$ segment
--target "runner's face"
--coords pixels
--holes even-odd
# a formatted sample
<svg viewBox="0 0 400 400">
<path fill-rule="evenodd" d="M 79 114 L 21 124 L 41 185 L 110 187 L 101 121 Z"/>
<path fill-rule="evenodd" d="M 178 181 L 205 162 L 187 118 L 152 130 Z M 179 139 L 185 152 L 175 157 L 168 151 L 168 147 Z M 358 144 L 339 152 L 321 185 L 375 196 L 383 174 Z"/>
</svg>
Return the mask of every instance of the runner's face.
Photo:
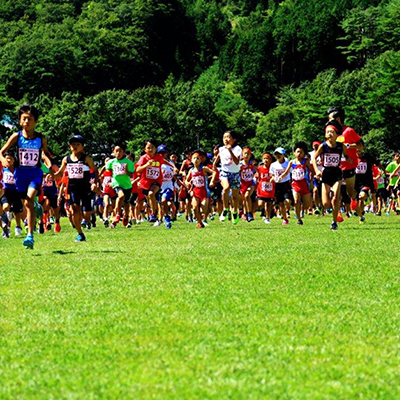
<svg viewBox="0 0 400 400">
<path fill-rule="evenodd" d="M 198 154 L 194 154 L 192 157 L 192 162 L 197 168 L 200 164 L 201 160 L 199 155 Z"/>
<path fill-rule="evenodd" d="M 267 168 L 270 165 L 272 160 L 267 156 L 263 156 L 263 163 Z"/>
<path fill-rule="evenodd" d="M 115 147 L 113 152 L 115 157 L 119 160 L 123 158 L 125 154 L 124 150 L 121 147 L 117 146 Z"/>
<path fill-rule="evenodd" d="M 299 148 L 297 148 L 294 153 L 296 158 L 299 159 L 305 158 L 304 157 L 304 150 Z"/>
<path fill-rule="evenodd" d="M 277 160 L 280 161 L 282 160 L 284 156 L 280 153 L 275 153 L 274 155 Z"/>
<path fill-rule="evenodd" d="M 173 154 L 170 156 L 170 160 L 175 163 L 176 163 L 178 159 L 177 155 Z"/>
<path fill-rule="evenodd" d="M 251 152 L 247 149 L 246 148 L 243 152 L 242 157 L 247 163 L 249 161 L 251 156 Z"/>
<path fill-rule="evenodd" d="M 235 141 L 232 137 L 230 133 L 229 132 L 225 132 L 223 138 L 223 142 L 225 146 L 229 145 L 233 146 L 233 145 Z"/>
<path fill-rule="evenodd" d="M 337 138 L 337 132 L 331 127 L 327 127 L 325 131 L 325 135 L 326 139 L 333 139 Z"/>
<path fill-rule="evenodd" d="M 7 160 L 8 165 L 12 167 L 14 164 L 14 158 L 12 156 L 8 155 L 4 158 Z"/>
<path fill-rule="evenodd" d="M 20 124 L 23 129 L 27 132 L 31 132 L 34 130 L 36 123 L 37 122 L 33 116 L 30 112 L 25 112 L 27 113 L 23 113 L 20 118 Z"/>
<path fill-rule="evenodd" d="M 152 143 L 148 142 L 147 142 L 144 150 L 147 155 L 154 156 L 156 152 L 156 148 L 155 147 Z"/>
<path fill-rule="evenodd" d="M 83 144 L 79 142 L 73 142 L 70 144 L 70 148 L 71 152 L 75 153 L 79 153 L 83 151 Z"/>
</svg>

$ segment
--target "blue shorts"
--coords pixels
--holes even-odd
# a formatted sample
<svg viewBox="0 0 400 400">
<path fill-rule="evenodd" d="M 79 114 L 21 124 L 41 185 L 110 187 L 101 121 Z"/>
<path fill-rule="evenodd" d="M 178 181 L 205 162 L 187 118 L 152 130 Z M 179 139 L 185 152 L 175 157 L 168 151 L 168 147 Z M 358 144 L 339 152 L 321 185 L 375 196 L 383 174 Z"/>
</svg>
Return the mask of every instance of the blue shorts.
<svg viewBox="0 0 400 400">
<path fill-rule="evenodd" d="M 235 189 L 239 190 L 241 186 L 241 183 L 240 172 L 234 173 L 223 171 L 221 171 L 220 174 L 220 179 L 227 179 L 229 183 L 231 189 Z"/>
<path fill-rule="evenodd" d="M 174 193 L 173 192 L 171 189 L 164 189 L 161 194 L 161 198 L 162 200 L 171 201 L 173 198 Z"/>
<path fill-rule="evenodd" d="M 42 184 L 43 172 L 40 168 L 35 167 L 31 168 L 16 168 L 14 174 L 16 186 L 17 191 L 20 193 L 22 199 L 25 199 L 27 194 L 28 188 L 32 187 L 37 191 L 39 191 Z"/>
</svg>

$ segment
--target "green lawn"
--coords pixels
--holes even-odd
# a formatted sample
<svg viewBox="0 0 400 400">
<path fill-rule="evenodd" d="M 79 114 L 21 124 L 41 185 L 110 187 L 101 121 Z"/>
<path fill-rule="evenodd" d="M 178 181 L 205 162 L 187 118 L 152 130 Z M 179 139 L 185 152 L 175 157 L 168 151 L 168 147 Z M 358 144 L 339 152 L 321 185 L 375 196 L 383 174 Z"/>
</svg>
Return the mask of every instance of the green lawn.
<svg viewBox="0 0 400 400">
<path fill-rule="evenodd" d="M 269 227 L 259 219 L 250 224 L 241 221 L 235 228 L 229 223 L 211 222 L 207 229 L 197 230 L 194 225 L 179 221 L 171 231 L 142 224 L 129 230 L 119 226 L 114 230 L 98 227 L 87 232 L 87 243 L 74 243 L 75 234 L 63 219 L 61 234 L 36 235 L 35 250 L 24 250 L 20 237 L 0 241 L 0 399 L 42 399 L 47 398 L 88 399 L 107 398 L 198 399 L 203 398 L 226 399 L 299 399 L 400 398 L 400 217 L 375 217 L 368 214 L 366 224 L 361 226 L 355 218 L 344 221 L 337 232 L 329 231 L 330 217 L 305 217 L 305 226 L 296 226 L 294 218 L 286 228 L 275 218 Z"/>
</svg>

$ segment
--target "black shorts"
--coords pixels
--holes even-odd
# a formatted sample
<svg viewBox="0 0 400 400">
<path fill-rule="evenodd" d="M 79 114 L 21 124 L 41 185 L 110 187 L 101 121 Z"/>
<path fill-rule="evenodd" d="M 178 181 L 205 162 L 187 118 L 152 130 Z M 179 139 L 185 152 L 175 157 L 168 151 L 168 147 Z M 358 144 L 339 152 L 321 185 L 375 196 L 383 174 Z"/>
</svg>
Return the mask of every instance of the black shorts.
<svg viewBox="0 0 400 400">
<path fill-rule="evenodd" d="M 362 192 L 365 192 L 368 196 L 369 194 L 370 193 L 375 193 L 374 185 L 373 182 L 357 182 L 356 180 L 356 183 L 355 188 L 358 195 Z"/>
<path fill-rule="evenodd" d="M 342 203 L 346 204 L 350 204 L 351 202 L 351 200 L 349 196 L 348 197 L 347 189 L 346 185 L 341 185 L 341 193 Z"/>
<path fill-rule="evenodd" d="M 342 170 L 338 167 L 334 167 L 336 168 L 326 168 L 323 170 L 321 182 L 325 184 L 331 186 L 332 186 L 337 182 L 341 180 L 342 180 Z"/>
<path fill-rule="evenodd" d="M 290 181 L 285 182 L 277 183 L 275 185 L 275 196 L 277 203 L 282 203 L 286 200 L 293 200 L 292 187 Z"/>
<path fill-rule="evenodd" d="M 385 187 L 377 189 L 377 197 L 379 197 L 383 199 L 385 201 L 386 201 L 389 195 L 389 194 Z"/>
<path fill-rule="evenodd" d="M 131 197 L 132 191 L 131 193 L 132 189 L 131 188 L 127 189 L 124 189 L 118 186 L 113 188 L 117 194 L 118 196 L 121 191 L 124 195 L 124 201 L 125 203 L 129 203 Z"/>
<path fill-rule="evenodd" d="M 266 203 L 271 203 L 271 204 L 273 203 L 275 199 L 274 198 L 258 197 L 257 198 L 258 200 L 268 202 Z"/>
<path fill-rule="evenodd" d="M 146 196 L 148 196 L 149 192 L 155 189 L 156 187 L 161 188 L 161 186 L 157 183 L 153 183 L 149 189 L 142 189 L 142 193 Z"/>
<path fill-rule="evenodd" d="M 397 198 L 399 193 L 398 187 L 390 186 L 389 188 L 391 197 L 393 198 Z"/>
<path fill-rule="evenodd" d="M 89 191 L 80 190 L 72 191 L 74 190 L 68 191 L 68 192 L 70 196 L 69 202 L 68 200 L 69 205 L 76 205 L 81 207 L 83 211 L 92 211 L 92 199 L 91 192 Z"/>
<path fill-rule="evenodd" d="M 58 207 L 58 196 L 57 189 L 53 187 L 43 187 L 43 195 L 49 200 L 50 206 L 50 207 L 54 209 Z"/>
<path fill-rule="evenodd" d="M 356 170 L 357 169 L 351 169 L 349 170 L 345 170 L 341 171 L 343 172 L 343 179 L 353 178 L 351 177 L 355 176 Z"/>
<path fill-rule="evenodd" d="M 23 206 L 20 194 L 17 190 L 14 190 L 4 189 L 4 194 L 0 201 L 2 205 L 6 204 L 6 203 L 10 205 L 10 208 L 12 212 L 17 213 L 21 213 L 23 210 Z"/>
<path fill-rule="evenodd" d="M 131 205 L 135 205 L 138 197 L 138 193 L 131 193 L 131 196 L 129 202 Z"/>
<path fill-rule="evenodd" d="M 220 183 L 218 182 L 215 186 L 210 188 L 211 196 L 214 201 L 221 199 L 222 193 L 222 187 Z"/>
</svg>

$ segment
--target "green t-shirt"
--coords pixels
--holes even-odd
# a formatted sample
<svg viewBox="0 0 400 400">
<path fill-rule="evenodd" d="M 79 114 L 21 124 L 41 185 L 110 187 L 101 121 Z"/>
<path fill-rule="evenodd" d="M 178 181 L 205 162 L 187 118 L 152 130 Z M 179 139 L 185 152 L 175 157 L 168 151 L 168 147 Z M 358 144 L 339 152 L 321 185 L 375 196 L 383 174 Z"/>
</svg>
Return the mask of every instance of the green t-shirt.
<svg viewBox="0 0 400 400">
<path fill-rule="evenodd" d="M 128 172 L 132 174 L 135 170 L 135 164 L 130 160 L 126 158 L 119 160 L 115 158 L 109 161 L 106 166 L 106 169 L 113 171 L 112 180 L 112 186 L 113 188 L 117 187 L 121 187 L 123 189 L 128 189 L 132 188 L 132 184 Z"/>
<path fill-rule="evenodd" d="M 399 164 L 398 164 L 394 161 L 393 160 L 386 168 L 386 172 L 390 173 L 389 174 L 393 173 L 396 168 L 397 168 Z M 393 177 L 390 181 L 389 185 L 392 186 L 394 186 L 399 178 L 399 174 L 398 176 Z M 399 173 L 400 171 L 398 171 L 398 175 Z"/>
</svg>

